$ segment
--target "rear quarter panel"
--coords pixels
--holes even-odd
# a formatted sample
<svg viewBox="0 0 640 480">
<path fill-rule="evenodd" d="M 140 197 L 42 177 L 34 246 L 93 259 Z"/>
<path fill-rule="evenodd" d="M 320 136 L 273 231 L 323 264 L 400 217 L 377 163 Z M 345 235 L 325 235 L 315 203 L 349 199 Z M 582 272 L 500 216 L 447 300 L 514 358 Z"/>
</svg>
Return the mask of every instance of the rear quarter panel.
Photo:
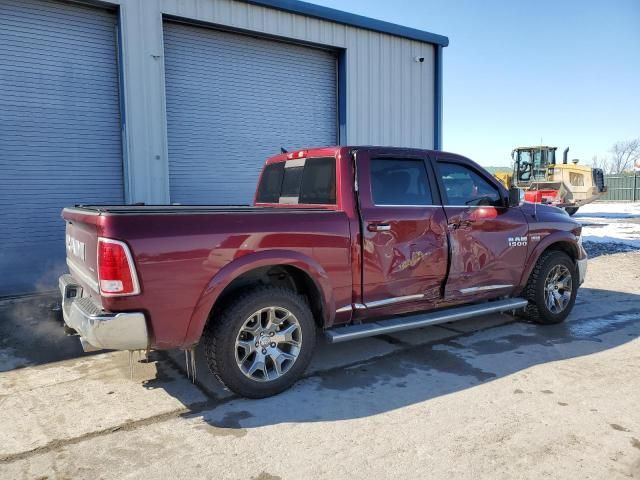
<svg viewBox="0 0 640 480">
<path fill-rule="evenodd" d="M 198 339 L 217 296 L 238 275 L 258 266 L 289 264 L 307 271 L 314 279 L 325 297 L 325 305 L 351 304 L 351 262 L 349 222 L 343 212 L 294 212 L 283 210 L 276 211 L 229 213 L 126 215 L 113 215 L 108 217 L 101 232 L 102 236 L 127 241 L 132 251 L 142 289 L 140 296 L 102 299 L 103 307 L 113 311 L 144 310 L 150 319 L 153 337 L 152 347 L 157 349 L 185 346 L 195 343 Z"/>
</svg>

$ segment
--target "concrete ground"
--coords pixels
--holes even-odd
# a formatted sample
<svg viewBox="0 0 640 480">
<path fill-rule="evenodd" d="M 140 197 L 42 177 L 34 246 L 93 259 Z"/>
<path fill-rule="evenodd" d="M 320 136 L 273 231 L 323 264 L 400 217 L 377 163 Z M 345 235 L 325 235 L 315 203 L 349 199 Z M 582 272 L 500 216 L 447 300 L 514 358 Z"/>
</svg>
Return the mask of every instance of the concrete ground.
<svg viewBox="0 0 640 480">
<path fill-rule="evenodd" d="M 590 478 L 595 479 L 640 478 L 640 251 L 609 254 L 602 252 L 589 262 L 588 280 L 580 290 L 576 307 L 566 323 L 548 328 L 520 322 L 505 314 L 334 346 L 321 344 L 307 376 L 289 391 L 266 400 L 242 400 L 222 390 L 199 364 L 199 385 L 192 385 L 182 372 L 184 357 L 155 354 L 148 363 L 137 363 L 131 380 L 127 352 L 78 355 L 75 339 L 59 337 L 58 325 L 52 320 L 36 323 L 36 313 L 17 300 L 0 305 L 3 342 L 0 346 L 0 389 L 0 478 L 207 478 L 222 479 L 375 478 Z M 36 328 L 32 346 L 5 340 L 25 328 Z M 47 337 L 57 348 L 44 349 Z"/>
</svg>

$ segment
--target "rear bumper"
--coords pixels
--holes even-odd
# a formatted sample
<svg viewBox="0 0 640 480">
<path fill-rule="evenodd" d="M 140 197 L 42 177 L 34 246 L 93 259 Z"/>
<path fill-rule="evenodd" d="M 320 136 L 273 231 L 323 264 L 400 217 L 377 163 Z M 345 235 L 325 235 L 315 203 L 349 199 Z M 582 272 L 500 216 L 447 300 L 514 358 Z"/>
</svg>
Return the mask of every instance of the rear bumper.
<svg viewBox="0 0 640 480">
<path fill-rule="evenodd" d="M 583 284 L 586 277 L 587 268 L 587 264 L 588 258 L 584 258 L 582 259 L 577 260 L 577 264 L 579 276 L 579 284 L 581 285 Z"/>
<path fill-rule="evenodd" d="M 149 345 L 149 337 L 145 317 L 142 312 L 113 313 L 105 311 L 96 306 L 89 297 L 82 297 L 82 286 L 78 285 L 71 275 L 66 274 L 59 277 L 59 286 L 62 296 L 62 309 L 65 324 L 80 335 L 84 350 L 108 349 L 123 350 L 140 350 L 147 349 Z"/>
</svg>

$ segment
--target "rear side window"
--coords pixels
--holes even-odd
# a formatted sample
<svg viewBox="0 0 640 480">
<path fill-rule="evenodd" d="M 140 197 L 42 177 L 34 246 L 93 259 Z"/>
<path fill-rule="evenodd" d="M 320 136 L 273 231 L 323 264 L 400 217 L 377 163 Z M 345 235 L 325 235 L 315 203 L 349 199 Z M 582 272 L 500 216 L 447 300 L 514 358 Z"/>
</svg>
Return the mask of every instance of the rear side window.
<svg viewBox="0 0 640 480">
<path fill-rule="evenodd" d="M 278 203 L 283 180 L 284 170 L 284 161 L 266 166 L 263 172 L 257 195 L 257 202 L 264 203 Z"/>
<path fill-rule="evenodd" d="M 258 190 L 257 203 L 308 204 L 336 204 L 336 183 L 335 158 L 329 157 L 327 158 L 319 158 L 297 159 L 268 165 L 265 169 Z"/>
<path fill-rule="evenodd" d="M 425 166 L 423 161 L 419 159 L 397 159 L 385 158 L 383 159 L 372 159 L 371 164 L 371 188 L 374 204 L 380 206 L 388 205 L 417 206 L 427 206 L 433 204 L 432 197 Z"/>
</svg>

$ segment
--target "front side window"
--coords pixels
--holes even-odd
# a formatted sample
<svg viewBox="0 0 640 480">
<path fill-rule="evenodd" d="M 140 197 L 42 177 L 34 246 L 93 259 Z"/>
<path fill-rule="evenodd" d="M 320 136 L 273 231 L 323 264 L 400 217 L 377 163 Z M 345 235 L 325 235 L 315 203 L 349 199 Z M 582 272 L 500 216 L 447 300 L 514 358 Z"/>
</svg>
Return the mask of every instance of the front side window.
<svg viewBox="0 0 640 480">
<path fill-rule="evenodd" d="M 461 164 L 444 162 L 438 162 L 438 170 L 443 183 L 446 195 L 445 201 L 446 205 L 455 206 L 502 206 L 501 197 L 498 189 L 473 170 Z"/>
<path fill-rule="evenodd" d="M 410 206 L 427 206 L 433 203 L 426 170 L 424 163 L 421 159 L 403 159 L 381 158 L 371 160 L 371 190 L 374 204 L 378 206 L 393 206 L 397 205 Z"/>
</svg>

